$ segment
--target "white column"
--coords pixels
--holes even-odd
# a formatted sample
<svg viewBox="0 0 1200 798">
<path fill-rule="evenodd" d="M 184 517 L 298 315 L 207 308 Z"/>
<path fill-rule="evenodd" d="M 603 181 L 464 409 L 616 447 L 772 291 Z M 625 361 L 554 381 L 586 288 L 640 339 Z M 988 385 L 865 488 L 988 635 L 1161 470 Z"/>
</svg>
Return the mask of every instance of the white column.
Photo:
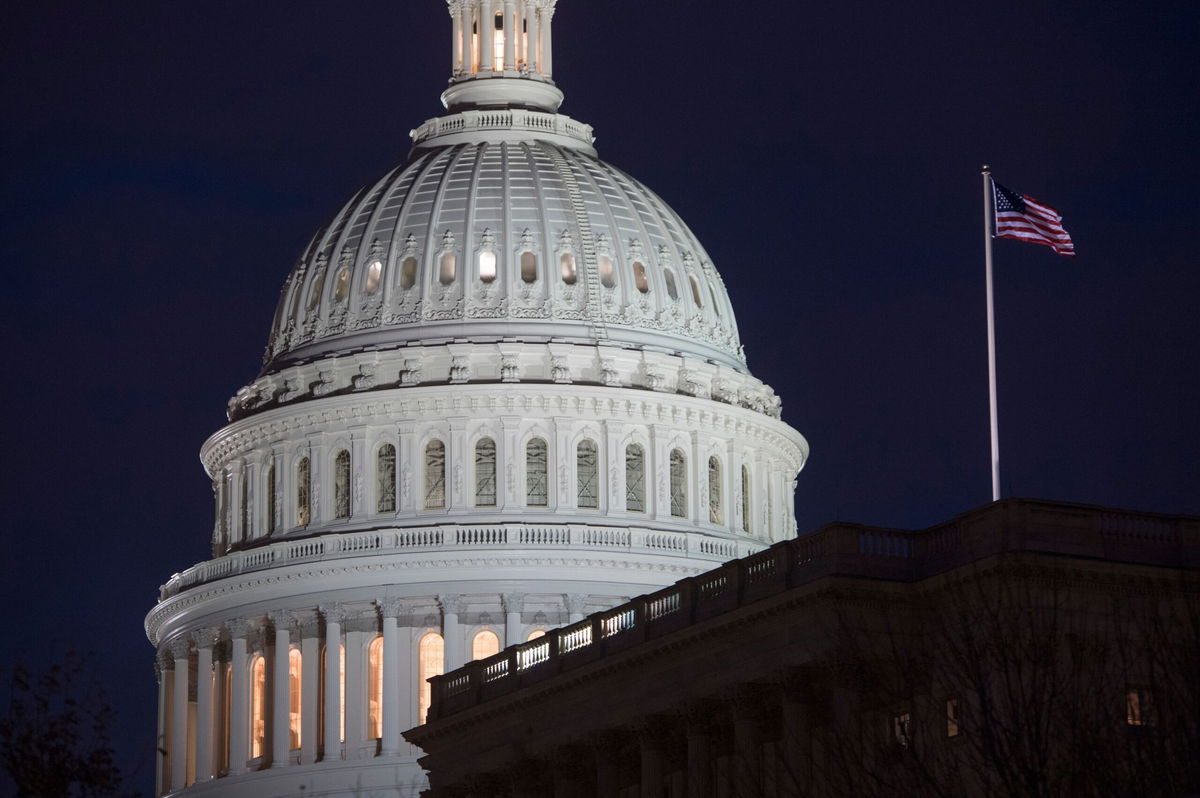
<svg viewBox="0 0 1200 798">
<path fill-rule="evenodd" d="M 196 772 L 196 781 L 205 781 L 211 779 L 215 771 L 214 766 L 213 746 L 215 722 L 213 687 L 213 647 L 217 641 L 214 631 L 209 629 L 202 629 L 195 632 L 193 637 L 197 652 L 197 673 Z"/>
<path fill-rule="evenodd" d="M 554 11 L 553 5 L 539 9 L 540 23 L 540 30 L 542 38 L 542 73 L 548 77 L 552 77 L 552 45 L 551 22 Z"/>
<path fill-rule="evenodd" d="M 398 664 L 400 657 L 400 635 L 397 619 L 402 609 L 401 603 L 398 599 L 393 598 L 378 601 L 382 619 L 383 650 L 382 669 L 383 682 L 382 687 L 382 737 L 381 756 L 395 756 L 400 752 L 401 712 L 401 702 Z"/>
<path fill-rule="evenodd" d="M 166 762 L 166 756 L 169 752 L 167 736 L 168 708 L 169 696 L 168 677 L 165 671 L 164 663 L 162 655 L 156 655 L 154 670 L 158 688 L 158 701 L 155 767 L 156 789 L 156 795 L 161 795 L 167 792 L 168 785 L 164 782 L 164 766 Z"/>
<path fill-rule="evenodd" d="M 357 628 L 361 622 L 361 618 L 349 618 L 345 635 L 346 662 L 345 731 L 345 747 L 347 759 L 360 759 L 364 749 L 366 726 L 365 710 L 366 700 L 366 669 L 364 659 L 364 635 L 361 628 Z"/>
<path fill-rule="evenodd" d="M 414 601 L 403 601 L 397 621 L 399 636 L 398 656 L 394 666 L 387 666 L 395 669 L 398 686 L 398 704 L 394 707 L 398 714 L 398 721 L 401 725 L 401 730 L 409 728 L 417 724 L 416 714 L 417 710 L 416 673 L 414 668 L 416 659 L 413 630 Z M 413 749 L 406 749 L 401 742 L 401 751 Z"/>
<path fill-rule="evenodd" d="M 463 603 L 460 596 L 455 594 L 438 595 L 438 601 L 441 606 L 443 615 L 443 626 L 445 673 L 464 665 L 463 652 L 463 643 L 459 626 L 458 616 L 462 608 Z"/>
<path fill-rule="evenodd" d="M 310 764 L 317 760 L 318 740 L 320 667 L 319 662 L 320 644 L 318 619 L 313 617 L 306 620 L 300 627 L 300 644 L 302 668 L 301 675 L 301 763 Z"/>
<path fill-rule="evenodd" d="M 230 747 L 229 770 L 230 774 L 238 774 L 246 771 L 249 758 L 249 706 L 247 637 L 258 625 L 254 622 L 240 619 L 227 624 L 231 634 L 231 674 Z"/>
<path fill-rule="evenodd" d="M 173 640 L 168 646 L 173 662 L 173 686 L 170 749 L 171 755 L 171 791 L 177 791 L 186 787 L 188 741 L 187 734 L 188 701 L 189 695 L 189 656 L 190 641 L 184 637 Z"/>
<path fill-rule="evenodd" d="M 502 602 L 505 613 L 505 638 L 503 644 L 504 648 L 522 642 L 522 613 L 525 594 L 517 593 L 502 594 Z"/>
<path fill-rule="evenodd" d="M 290 643 L 290 628 L 295 619 L 288 611 L 274 611 L 268 615 L 274 627 L 274 648 L 272 684 L 272 722 L 271 726 L 272 756 L 271 768 L 287 767 L 290 763 L 290 669 L 289 665 Z"/>
<path fill-rule="evenodd" d="M 526 39 L 528 70 L 535 73 L 541 71 L 540 40 L 539 22 L 540 18 L 536 5 L 533 0 L 529 0 L 526 6 L 526 19 L 527 35 Z"/>
<path fill-rule="evenodd" d="M 479 50 L 480 72 L 492 72 L 494 67 L 494 13 L 491 0 L 480 0 L 479 31 Z"/>
<path fill-rule="evenodd" d="M 459 26 L 461 34 L 461 48 L 462 68 L 464 75 L 471 75 L 473 63 L 472 50 L 472 6 L 470 0 L 463 0 L 460 9 L 460 19 Z"/>
<path fill-rule="evenodd" d="M 344 616 L 341 606 L 337 604 L 320 606 L 320 612 L 324 616 L 326 629 L 325 636 L 326 653 L 325 657 L 324 748 L 322 761 L 338 760 L 342 758 L 341 733 L 341 668 L 340 649 L 342 642 L 341 623 Z"/>
<path fill-rule="evenodd" d="M 575 623 L 583 619 L 584 615 L 583 611 L 587 596 L 584 594 L 570 594 L 565 596 L 565 603 L 568 614 L 568 623 Z"/>
<path fill-rule="evenodd" d="M 516 67 L 516 43 L 520 26 L 516 10 L 516 0 L 504 0 L 504 71 L 513 71 Z"/>
<path fill-rule="evenodd" d="M 461 55 L 462 37 L 462 21 L 461 0 L 456 2 L 452 2 L 449 8 L 452 21 L 452 40 L 451 44 L 452 60 L 452 75 L 457 73 L 461 68 L 462 59 Z"/>
</svg>

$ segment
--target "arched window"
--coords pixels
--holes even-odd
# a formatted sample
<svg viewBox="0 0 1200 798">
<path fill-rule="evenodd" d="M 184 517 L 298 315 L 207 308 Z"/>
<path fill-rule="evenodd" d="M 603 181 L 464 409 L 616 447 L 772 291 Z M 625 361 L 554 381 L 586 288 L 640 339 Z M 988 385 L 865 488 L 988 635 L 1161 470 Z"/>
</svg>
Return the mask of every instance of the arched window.
<svg viewBox="0 0 1200 798">
<path fill-rule="evenodd" d="M 721 465 L 717 457 L 711 456 L 708 461 L 708 504 L 709 522 L 713 524 L 722 524 L 724 520 L 723 513 Z"/>
<path fill-rule="evenodd" d="M 678 299 L 678 293 L 673 273 L 669 268 L 664 271 L 664 277 L 669 298 L 673 301 Z"/>
<path fill-rule="evenodd" d="M 312 311 L 316 309 L 320 303 L 321 293 L 323 289 L 324 275 L 324 271 L 320 271 L 315 277 L 310 287 L 310 291 L 307 306 L 307 310 Z"/>
<path fill-rule="evenodd" d="M 311 519 L 311 469 L 309 457 L 302 457 L 297 466 L 297 491 L 296 522 L 298 526 L 305 526 L 309 524 Z"/>
<path fill-rule="evenodd" d="M 296 648 L 291 648 L 288 655 L 289 665 L 289 714 L 290 750 L 298 750 L 301 746 L 302 714 L 302 656 L 300 650 Z"/>
<path fill-rule="evenodd" d="M 431 440 L 425 449 L 424 477 L 425 485 L 424 509 L 441 509 L 446 506 L 445 483 L 445 444 L 439 440 Z"/>
<path fill-rule="evenodd" d="M 571 253 L 562 253 L 560 256 L 560 267 L 562 280 L 564 284 L 573 285 L 577 282 L 577 274 L 575 256 Z"/>
<path fill-rule="evenodd" d="M 347 450 L 340 450 L 335 457 L 334 466 L 334 514 L 336 519 L 346 519 L 350 517 L 351 511 L 351 476 L 350 455 Z"/>
<path fill-rule="evenodd" d="M 544 507 L 548 505 L 548 449 L 546 441 L 540 438 L 533 438 L 526 445 L 526 502 L 527 506 Z"/>
<path fill-rule="evenodd" d="M 376 477 L 377 512 L 382 513 L 396 511 L 396 451 L 393 445 L 386 443 L 379 447 L 377 454 Z"/>
<path fill-rule="evenodd" d="M 599 492 L 598 477 L 598 449 L 596 443 L 589 439 L 583 439 L 577 446 L 577 506 L 581 508 L 597 508 Z"/>
<path fill-rule="evenodd" d="M 445 286 L 454 282 L 456 273 L 456 258 L 454 252 L 446 252 L 441 255 L 439 262 L 439 282 Z"/>
<path fill-rule="evenodd" d="M 711 298 L 714 315 L 720 317 L 720 303 L 717 298 L 717 294 L 716 290 L 711 282 L 709 282 L 708 286 Z"/>
<path fill-rule="evenodd" d="M 349 288 L 350 271 L 349 267 L 343 267 L 337 275 L 334 292 L 334 300 L 338 302 L 344 301 L 347 296 Z"/>
<path fill-rule="evenodd" d="M 382 271 L 382 261 L 376 260 L 370 263 L 367 270 L 367 274 L 364 286 L 365 293 L 370 294 L 376 293 L 380 287 Z"/>
<path fill-rule="evenodd" d="M 402 262 L 400 272 L 400 282 L 399 286 L 401 290 L 409 290 L 416 284 L 417 260 L 414 256 L 408 256 Z"/>
<path fill-rule="evenodd" d="M 273 463 L 267 464 L 265 492 L 266 490 L 266 511 L 265 526 L 268 535 L 274 534 L 276 527 L 276 478 L 275 467 Z"/>
<path fill-rule="evenodd" d="M 647 279 L 644 265 L 639 261 L 633 262 L 633 271 L 635 282 L 637 289 L 640 293 L 645 294 L 649 292 L 649 284 Z"/>
<path fill-rule="evenodd" d="M 625 476 L 626 510 L 633 512 L 645 512 L 645 468 L 644 449 L 638 444 L 631 444 L 626 448 L 625 457 Z"/>
<path fill-rule="evenodd" d="M 483 438 L 476 443 L 474 461 L 475 493 L 475 505 L 480 507 L 497 505 L 496 469 L 496 444 L 492 438 Z"/>
<path fill-rule="evenodd" d="M 615 284 L 615 274 L 613 260 L 607 255 L 600 255 L 598 258 L 598 270 L 601 283 L 605 288 L 612 288 Z"/>
<path fill-rule="evenodd" d="M 367 723 L 367 739 L 378 739 L 382 737 L 383 692 L 383 640 L 382 636 L 376 636 L 368 646 Z"/>
<path fill-rule="evenodd" d="M 680 449 L 673 449 L 670 454 L 670 495 L 671 515 L 677 517 L 687 517 L 687 509 L 686 457 Z"/>
<path fill-rule="evenodd" d="M 483 251 L 479 253 L 478 262 L 479 280 L 484 283 L 490 283 L 495 280 L 497 272 L 497 262 L 495 253 L 491 251 Z"/>
<path fill-rule="evenodd" d="M 250 539 L 250 533 L 249 520 L 250 516 L 249 507 L 249 476 L 246 470 L 243 469 L 240 476 L 239 528 L 238 531 L 239 539 L 244 541 Z"/>
<path fill-rule="evenodd" d="M 251 662 L 250 729 L 251 758 L 261 757 L 265 752 L 266 696 L 266 682 L 265 661 L 262 655 L 255 655 Z"/>
<path fill-rule="evenodd" d="M 224 674 L 223 683 L 221 687 L 220 698 L 222 710 L 219 743 L 219 770 L 228 770 L 230 757 L 230 749 L 232 706 L 232 663 L 226 662 L 223 669 Z"/>
<path fill-rule="evenodd" d="M 500 642 L 497 634 L 489 630 L 485 629 L 480 631 L 474 636 L 472 644 L 472 660 L 481 660 L 499 653 L 500 649 Z"/>
<path fill-rule="evenodd" d="M 522 281 L 526 283 L 534 283 L 537 279 L 537 256 L 532 252 L 526 251 L 521 254 L 520 259 L 520 271 Z"/>
<path fill-rule="evenodd" d="M 418 670 L 419 692 L 418 723 L 424 723 L 431 704 L 431 686 L 427 680 L 434 676 L 441 675 L 444 671 L 444 641 L 441 635 L 433 631 L 424 635 L 420 640 L 418 646 Z"/>
<path fill-rule="evenodd" d="M 742 517 L 742 521 L 743 531 L 749 534 L 752 532 L 752 504 L 750 472 L 747 466 L 743 465 L 741 469 Z"/>
<path fill-rule="evenodd" d="M 532 641 L 539 638 L 544 637 L 546 633 L 544 629 L 535 629 L 528 634 L 526 642 Z"/>
<path fill-rule="evenodd" d="M 703 305 L 699 285 L 695 276 L 693 275 L 689 275 L 689 282 L 694 303 L 697 308 L 702 308 Z"/>
</svg>

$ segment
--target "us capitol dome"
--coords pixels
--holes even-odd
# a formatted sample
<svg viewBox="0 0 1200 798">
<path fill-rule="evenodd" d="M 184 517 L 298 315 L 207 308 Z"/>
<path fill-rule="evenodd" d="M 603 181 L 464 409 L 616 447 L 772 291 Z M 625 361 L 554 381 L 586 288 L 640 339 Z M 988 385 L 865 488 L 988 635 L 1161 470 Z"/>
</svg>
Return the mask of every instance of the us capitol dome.
<svg viewBox="0 0 1200 798">
<path fill-rule="evenodd" d="M 308 244 L 283 285 L 260 374 L 229 401 L 229 421 L 200 450 L 216 499 L 211 558 L 170 577 L 145 623 L 158 675 L 158 794 L 258 796 L 416 795 L 426 784 L 416 750 L 400 736 L 429 709 L 428 678 L 519 643 L 522 669 L 556 656 L 539 635 L 794 535 L 794 481 L 809 452 L 803 436 L 780 420 L 780 399 L 748 371 L 728 293 L 708 254 L 677 214 L 640 182 L 596 157 L 591 127 L 556 113 L 564 96 L 552 81 L 552 0 L 450 0 L 453 73 L 442 99 L 448 113 L 415 128 L 408 160 L 356 194 Z"/>
</svg>

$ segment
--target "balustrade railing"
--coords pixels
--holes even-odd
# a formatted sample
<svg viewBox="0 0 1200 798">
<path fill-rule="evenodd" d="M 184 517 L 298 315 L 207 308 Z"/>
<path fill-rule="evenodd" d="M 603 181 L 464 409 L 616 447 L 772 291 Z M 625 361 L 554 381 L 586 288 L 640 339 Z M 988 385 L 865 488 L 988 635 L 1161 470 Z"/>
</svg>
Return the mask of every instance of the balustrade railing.
<svg viewBox="0 0 1200 798">
<path fill-rule="evenodd" d="M 410 136 L 414 144 L 439 136 L 476 130 L 514 129 L 558 134 L 578 140 L 589 145 L 593 142 L 593 131 L 591 126 L 562 115 L 523 109 L 513 109 L 500 111 L 469 110 L 429 120 L 411 132 Z"/>
</svg>

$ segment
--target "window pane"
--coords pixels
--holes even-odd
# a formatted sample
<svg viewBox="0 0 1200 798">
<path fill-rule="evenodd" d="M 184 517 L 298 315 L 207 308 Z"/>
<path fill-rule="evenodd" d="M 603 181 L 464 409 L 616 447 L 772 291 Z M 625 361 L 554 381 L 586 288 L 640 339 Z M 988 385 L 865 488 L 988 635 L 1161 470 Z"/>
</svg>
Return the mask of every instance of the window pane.
<svg viewBox="0 0 1200 798">
<path fill-rule="evenodd" d="M 680 449 L 673 449 L 670 455 L 670 491 L 671 515 L 677 517 L 687 517 L 686 469 L 686 458 Z"/>
<path fill-rule="evenodd" d="M 418 648 L 418 673 L 419 694 L 418 723 L 424 723 L 431 704 L 431 686 L 428 681 L 429 678 L 442 674 L 444 669 L 444 642 L 441 635 L 431 632 L 421 638 Z"/>
<path fill-rule="evenodd" d="M 496 256 L 494 252 L 488 251 L 484 251 L 479 254 L 479 279 L 485 283 L 490 283 L 494 281 L 496 277 Z"/>
<path fill-rule="evenodd" d="M 722 484 L 720 461 L 715 457 L 710 457 L 708 465 L 709 513 L 709 522 L 713 524 L 723 524 Z"/>
<path fill-rule="evenodd" d="M 301 748 L 302 710 L 302 660 L 301 652 L 295 648 L 291 648 L 288 655 L 289 663 L 289 716 L 290 750 L 296 750 Z"/>
<path fill-rule="evenodd" d="M 377 480 L 376 491 L 378 512 L 394 512 L 396 508 L 396 450 L 391 444 L 385 444 L 378 450 L 377 461 Z"/>
<path fill-rule="evenodd" d="M 266 525 L 267 535 L 275 533 L 276 499 L 275 501 L 276 484 L 275 469 L 273 463 L 267 466 L 266 491 Z"/>
<path fill-rule="evenodd" d="M 382 687 L 383 677 L 383 638 L 378 636 L 373 639 L 368 648 L 368 678 L 367 735 L 368 739 L 378 739 L 382 737 L 383 691 Z"/>
<path fill-rule="evenodd" d="M 371 263 L 368 268 L 364 289 L 367 294 L 373 294 L 377 292 L 380 286 L 381 278 L 382 265 L 381 261 L 376 260 Z"/>
<path fill-rule="evenodd" d="M 689 275 L 689 279 L 691 291 L 695 306 L 698 308 L 702 308 L 702 302 L 701 295 L 698 283 L 694 276 Z"/>
<path fill-rule="evenodd" d="M 250 724 L 251 758 L 257 758 L 263 755 L 265 746 L 266 690 L 265 659 L 261 656 L 254 656 L 251 667 L 251 691 Z"/>
<path fill-rule="evenodd" d="M 959 721 L 959 702 L 957 698 L 947 699 L 946 706 L 946 733 L 947 737 L 954 737 L 958 735 L 960 730 Z"/>
<path fill-rule="evenodd" d="M 560 257 L 560 264 L 562 280 L 566 285 L 572 285 L 576 283 L 577 277 L 575 258 L 572 253 L 562 253 Z"/>
<path fill-rule="evenodd" d="M 633 512 L 645 512 L 644 454 L 642 447 L 636 444 L 632 444 L 626 448 L 626 510 Z"/>
<path fill-rule="evenodd" d="M 345 267 L 339 271 L 335 286 L 334 297 L 335 301 L 343 301 L 346 297 L 348 293 L 350 274 L 349 268 Z"/>
<path fill-rule="evenodd" d="M 350 487 L 351 483 L 350 464 L 350 456 L 348 450 L 340 450 L 336 456 L 334 466 L 334 497 L 335 519 L 345 519 L 350 517 Z"/>
<path fill-rule="evenodd" d="M 416 258 L 411 256 L 404 259 L 401 266 L 400 281 L 400 290 L 409 290 L 414 286 L 416 278 L 417 264 Z"/>
<path fill-rule="evenodd" d="M 475 449 L 475 500 L 476 506 L 495 506 L 497 497 L 496 486 L 496 444 L 491 438 L 484 438 L 477 443 Z"/>
<path fill-rule="evenodd" d="M 481 660 L 499 653 L 500 649 L 500 642 L 498 636 L 493 632 L 489 630 L 482 630 L 477 633 L 473 639 L 472 648 L 472 660 Z"/>
<path fill-rule="evenodd" d="M 527 642 L 540 638 L 545 636 L 546 632 L 542 629 L 535 629 L 528 634 L 527 638 Z"/>
<path fill-rule="evenodd" d="M 598 508 L 598 452 L 597 445 L 592 440 L 582 440 L 577 447 L 577 506 L 581 508 Z"/>
<path fill-rule="evenodd" d="M 615 277 L 613 261 L 608 255 L 600 255 L 598 258 L 598 268 L 601 284 L 607 288 L 612 288 L 615 284 Z"/>
<path fill-rule="evenodd" d="M 526 283 L 532 283 L 536 281 L 537 277 L 537 258 L 535 254 L 527 251 L 521 254 L 520 260 L 521 276 L 522 280 Z"/>
<path fill-rule="evenodd" d="M 249 521 L 249 477 L 246 471 L 243 470 L 240 477 L 239 526 L 238 533 L 241 540 L 246 540 L 250 538 Z"/>
<path fill-rule="evenodd" d="M 454 253 L 448 252 L 442 255 L 439 262 L 439 282 L 444 285 L 453 283 L 455 279 L 456 265 L 456 259 Z"/>
<path fill-rule="evenodd" d="M 307 526 L 310 522 L 310 505 L 311 471 L 309 458 L 305 457 L 300 460 L 297 469 L 297 518 L 296 522 L 298 526 Z"/>
<path fill-rule="evenodd" d="M 441 441 L 434 440 L 427 445 L 425 453 L 425 492 L 424 509 L 440 509 L 445 507 L 445 447 Z"/>
<path fill-rule="evenodd" d="M 322 271 L 316 275 L 311 286 L 307 305 L 307 309 L 311 311 L 316 309 L 320 303 L 321 293 L 323 288 L 324 272 Z"/>
<path fill-rule="evenodd" d="M 743 466 L 741 470 L 741 479 L 743 530 L 748 534 L 752 532 L 752 507 L 751 484 L 748 466 Z"/>
<path fill-rule="evenodd" d="M 664 276 L 668 295 L 671 300 L 678 300 L 678 294 L 673 274 L 669 269 L 664 271 Z"/>
<path fill-rule="evenodd" d="M 548 502 L 547 480 L 548 460 L 547 444 L 543 439 L 535 438 L 528 442 L 526 449 L 526 502 L 528 506 L 547 506 Z"/>
<path fill-rule="evenodd" d="M 639 292 L 644 294 L 649 292 L 649 287 L 644 266 L 641 262 L 633 262 L 633 271 L 635 280 L 635 284 Z"/>
</svg>

